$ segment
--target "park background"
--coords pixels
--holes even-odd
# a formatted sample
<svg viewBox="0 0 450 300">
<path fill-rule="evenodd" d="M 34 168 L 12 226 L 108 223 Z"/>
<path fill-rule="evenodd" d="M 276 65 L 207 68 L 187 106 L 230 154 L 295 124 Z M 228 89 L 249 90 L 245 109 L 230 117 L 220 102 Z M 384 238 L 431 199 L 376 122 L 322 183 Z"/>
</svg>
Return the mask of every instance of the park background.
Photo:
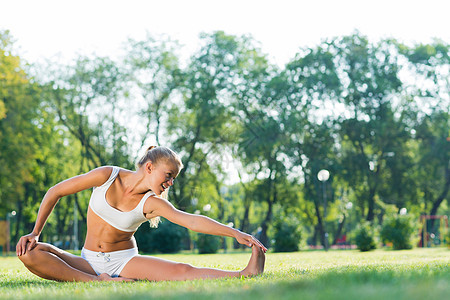
<svg viewBox="0 0 450 300">
<path fill-rule="evenodd" d="M 169 200 L 178 208 L 193 213 L 202 213 L 231 226 L 256 235 L 268 246 L 281 251 L 326 247 L 339 244 L 344 248 L 356 242 L 355 230 L 372 236 L 377 247 L 394 241 L 382 240 L 381 233 L 388 223 L 393 230 L 403 223 L 408 236 L 407 246 L 443 244 L 445 219 L 422 221 L 421 215 L 449 216 L 450 161 L 449 34 L 444 1 L 431 1 L 425 8 L 419 2 L 403 1 L 360 6 L 358 1 L 344 1 L 339 4 L 321 1 L 314 5 L 301 2 L 233 1 L 221 5 L 200 1 L 192 5 L 171 0 L 163 7 L 138 1 L 128 6 L 119 1 L 61 5 L 53 1 L 38 3 L 24 1 L 2 5 L 0 26 L 0 216 L 11 223 L 11 247 L 23 235 L 32 230 L 41 199 L 48 188 L 60 181 L 102 165 L 116 165 L 131 169 L 147 147 L 154 144 L 168 146 L 180 153 L 185 166 L 169 193 Z M 90 191 L 63 198 L 57 205 L 39 239 L 65 248 L 80 249 L 86 230 L 86 214 Z M 163 222 L 157 231 L 144 224 L 136 235 L 141 252 L 171 252 L 214 243 L 229 250 L 234 246 L 231 241 L 213 241 Z M 177 238 L 175 246 L 164 249 L 164 237 Z M 318 178 L 319 170 L 328 170 L 329 178 Z M 418 235 L 425 223 L 430 234 Z"/>
</svg>

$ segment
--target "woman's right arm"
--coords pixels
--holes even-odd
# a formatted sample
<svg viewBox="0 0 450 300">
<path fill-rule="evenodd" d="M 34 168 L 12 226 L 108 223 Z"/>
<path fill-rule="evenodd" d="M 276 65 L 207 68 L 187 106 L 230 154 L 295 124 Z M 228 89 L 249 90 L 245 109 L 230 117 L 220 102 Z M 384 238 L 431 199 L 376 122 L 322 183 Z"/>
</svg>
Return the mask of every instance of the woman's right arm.
<svg viewBox="0 0 450 300">
<path fill-rule="evenodd" d="M 19 256 L 25 254 L 27 250 L 33 249 L 50 214 L 59 200 L 60 199 L 65 196 L 76 193 L 83 190 L 102 185 L 109 177 L 112 171 L 112 167 L 101 167 L 84 174 L 76 176 L 61 182 L 50 188 L 45 195 L 41 203 L 33 231 L 29 234 L 21 237 L 16 247 L 16 254 Z"/>
</svg>

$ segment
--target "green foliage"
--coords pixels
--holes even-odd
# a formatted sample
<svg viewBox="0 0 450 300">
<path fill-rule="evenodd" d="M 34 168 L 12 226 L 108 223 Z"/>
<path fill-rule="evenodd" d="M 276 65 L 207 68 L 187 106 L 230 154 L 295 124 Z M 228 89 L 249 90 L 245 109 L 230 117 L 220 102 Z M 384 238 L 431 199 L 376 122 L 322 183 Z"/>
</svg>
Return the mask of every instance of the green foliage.
<svg viewBox="0 0 450 300">
<path fill-rule="evenodd" d="M 396 214 L 386 218 L 383 223 L 380 234 L 383 242 L 386 243 L 390 242 L 395 250 L 408 249 L 412 249 L 412 238 L 415 231 L 415 227 L 414 223 L 415 219 L 412 215 L 402 215 Z"/>
<path fill-rule="evenodd" d="M 206 234 L 199 233 L 197 236 L 197 246 L 200 254 L 218 253 L 217 252 L 220 247 L 221 238 L 217 236 Z"/>
<path fill-rule="evenodd" d="M 164 253 L 174 253 L 180 251 L 183 247 L 183 243 L 186 239 L 188 235 L 187 229 L 164 219 L 159 225 L 158 228 L 152 228 L 146 223 L 142 224 L 135 235 L 139 250 L 145 253 L 157 252 Z"/>
<path fill-rule="evenodd" d="M 374 220 L 386 214 L 384 206 L 409 207 L 411 212 L 424 212 L 434 215 L 448 197 L 450 168 L 448 79 L 449 45 L 442 41 L 412 46 L 401 45 L 396 40 L 384 40 L 374 43 L 360 33 L 330 39 L 312 47 L 302 49 L 285 67 L 274 66 L 251 37 L 229 35 L 220 31 L 202 35 L 200 48 L 182 68 L 179 62 L 177 43 L 164 38 L 127 41 L 125 58 L 114 60 L 107 57 L 80 57 L 67 67 L 51 63 L 49 67 L 26 66 L 15 52 L 9 31 L 0 32 L 0 219 L 9 211 L 17 210 L 13 223 L 16 236 L 32 228 L 40 201 L 48 188 L 59 181 L 105 164 L 113 164 L 132 169 L 137 150 L 153 143 L 169 146 L 181 154 L 185 166 L 170 193 L 170 199 L 176 207 L 189 212 L 201 210 L 205 204 L 211 204 L 210 216 L 224 222 L 232 222 L 251 233 L 261 226 L 261 238 L 268 241 L 266 232 L 277 209 L 293 212 L 292 207 L 300 208 L 302 221 L 306 228 L 301 234 L 314 236 L 315 241 L 325 231 L 338 235 L 342 228 L 335 230 L 341 219 L 346 231 L 354 227 L 352 218 L 345 218 L 339 204 L 348 200 L 355 204 L 351 214 Z M 79 207 L 80 233 L 84 232 L 89 191 L 60 200 L 43 235 L 46 240 L 61 239 L 70 232 L 74 207 Z M 230 168 L 239 172 L 241 191 L 228 196 L 220 193 Z M 332 173 L 325 188 L 317 179 L 317 171 L 325 167 Z M 146 245 L 147 251 L 157 251 L 152 245 Z M 164 225 L 154 232 L 163 232 Z M 37 77 L 32 79 L 30 68 Z"/>
<path fill-rule="evenodd" d="M 363 252 L 372 250 L 376 249 L 375 236 L 375 229 L 371 226 L 370 222 L 365 222 L 358 224 L 358 225 L 356 229 L 355 228 L 354 236 L 356 244 L 359 250 Z"/>
<path fill-rule="evenodd" d="M 297 218 L 293 216 L 289 216 L 284 218 L 280 218 L 275 222 L 273 230 L 274 233 L 273 238 L 275 242 L 273 246 L 275 252 L 291 252 L 298 251 L 302 236 L 301 230 L 302 230 L 301 224 Z"/>
<path fill-rule="evenodd" d="M 49 176 L 49 165 L 54 155 L 50 155 L 52 143 L 61 141 L 53 122 L 54 115 L 46 103 L 41 103 L 41 99 L 46 97 L 42 89 L 32 78 L 25 69 L 22 61 L 19 56 L 14 55 L 14 48 L 9 33 L 0 31 L 0 180 L 0 218 L 4 217 L 6 213 L 13 210 L 18 213 L 12 218 L 12 245 L 16 242 L 19 236 L 32 228 L 40 202 L 35 199 L 42 197 L 46 192 Z"/>
<path fill-rule="evenodd" d="M 0 119 L 2 119 L 6 117 L 6 108 L 4 103 L 1 99 L 0 102 Z"/>
<path fill-rule="evenodd" d="M 127 138 L 125 124 L 118 121 L 124 113 L 122 106 L 127 94 L 125 84 L 128 74 L 116 62 L 106 57 L 79 57 L 72 66 L 60 66 L 57 75 L 48 75 L 52 80 L 47 83 L 48 94 L 51 105 L 55 108 L 58 115 L 60 124 L 82 144 L 82 156 L 87 166 L 80 166 L 80 173 L 102 165 L 117 165 L 127 168 L 133 167 L 129 157 L 129 145 L 125 142 Z"/>
<path fill-rule="evenodd" d="M 133 90 L 133 95 L 140 95 L 144 100 L 144 104 L 140 111 L 142 123 L 145 124 L 145 131 L 141 137 L 142 141 L 148 140 L 148 134 L 152 134 L 157 144 L 161 145 L 163 141 L 159 140 L 164 129 L 163 119 L 168 117 L 169 113 L 168 107 L 171 105 L 170 100 L 174 93 L 182 86 L 185 74 L 180 70 L 179 65 L 178 58 L 175 54 L 175 50 L 179 47 L 178 43 L 174 42 L 162 37 L 156 39 L 147 34 L 146 40 L 138 41 L 130 39 L 126 45 L 127 55 L 125 59 L 125 66 L 129 75 L 132 79 L 130 84 L 135 87 Z"/>
</svg>

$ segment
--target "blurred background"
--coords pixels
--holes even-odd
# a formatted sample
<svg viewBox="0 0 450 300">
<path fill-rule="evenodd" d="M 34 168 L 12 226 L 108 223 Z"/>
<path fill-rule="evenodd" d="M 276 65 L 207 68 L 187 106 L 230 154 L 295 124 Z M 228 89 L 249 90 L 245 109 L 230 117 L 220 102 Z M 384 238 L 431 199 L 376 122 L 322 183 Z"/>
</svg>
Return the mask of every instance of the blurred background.
<svg viewBox="0 0 450 300">
<path fill-rule="evenodd" d="M 22 1 L 2 3 L 0 14 L 0 242 L 3 251 L 13 249 L 20 236 L 31 232 L 42 199 L 48 188 L 60 181 L 102 165 L 115 165 L 131 169 L 149 145 L 165 145 L 180 153 L 185 166 L 169 193 L 169 199 L 178 209 L 209 216 L 225 224 L 256 235 L 262 242 L 276 251 L 295 251 L 301 249 L 346 249 L 388 246 L 396 249 L 439 246 L 449 241 L 448 228 L 450 176 L 450 31 L 445 1 L 428 1 L 426 7 L 420 1 L 380 1 L 371 4 L 358 1 L 318 1 L 313 4 L 302 1 L 189 1 L 65 1 Z M 193 249 L 200 252 L 231 251 L 239 246 L 233 240 L 191 233 L 165 220 L 156 231 L 144 223 L 135 235 L 142 252 L 174 252 Z M 65 249 L 81 249 L 86 231 L 86 215 L 90 190 L 60 199 L 39 239 Z"/>
</svg>

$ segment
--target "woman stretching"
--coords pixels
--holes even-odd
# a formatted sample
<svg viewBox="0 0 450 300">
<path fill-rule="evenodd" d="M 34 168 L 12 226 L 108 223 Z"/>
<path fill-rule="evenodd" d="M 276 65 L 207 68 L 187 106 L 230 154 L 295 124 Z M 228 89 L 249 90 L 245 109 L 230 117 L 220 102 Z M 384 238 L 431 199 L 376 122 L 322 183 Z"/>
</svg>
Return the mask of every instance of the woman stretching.
<svg viewBox="0 0 450 300">
<path fill-rule="evenodd" d="M 140 160 L 136 171 L 130 171 L 122 168 L 106 166 L 95 169 L 85 174 L 74 177 L 59 183 L 48 190 L 42 201 L 33 232 L 21 237 L 16 248 L 17 256 L 31 272 L 42 278 L 60 281 L 131 280 L 188 280 L 192 279 L 249 276 L 263 273 L 266 248 L 255 237 L 219 223 L 207 217 L 187 213 L 177 209 L 160 195 L 173 184 L 174 180 L 183 166 L 181 160 L 175 152 L 165 147 L 150 147 Z M 174 262 L 148 256 L 139 255 L 133 234 L 143 222 L 148 221 L 157 224 L 160 216 L 189 229 L 202 233 L 233 237 L 240 243 L 252 247 L 252 254 L 247 267 L 241 271 L 230 271 L 208 268 L 198 268 L 187 264 Z M 49 215 L 60 198 L 93 187 L 87 214 L 87 235 L 80 257 L 69 253 L 49 244 L 38 242 L 39 236 Z"/>
</svg>

